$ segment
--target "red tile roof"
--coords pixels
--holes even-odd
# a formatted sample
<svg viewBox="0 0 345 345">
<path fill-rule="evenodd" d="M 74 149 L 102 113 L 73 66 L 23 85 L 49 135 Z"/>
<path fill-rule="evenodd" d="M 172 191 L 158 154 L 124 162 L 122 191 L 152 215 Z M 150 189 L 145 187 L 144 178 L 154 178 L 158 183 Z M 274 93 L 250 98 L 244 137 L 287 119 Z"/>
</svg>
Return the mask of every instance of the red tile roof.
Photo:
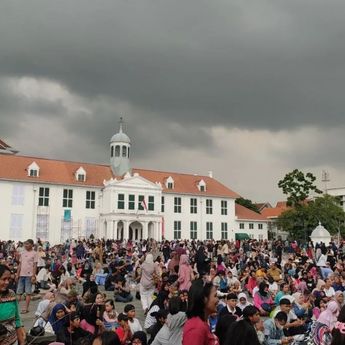
<svg viewBox="0 0 345 345">
<path fill-rule="evenodd" d="M 263 221 L 267 221 L 267 218 L 262 215 L 251 210 L 243 206 L 236 203 L 235 206 L 235 213 L 238 219 L 241 220 L 252 220 Z"/>
<path fill-rule="evenodd" d="M 276 205 L 276 208 L 287 208 L 287 202 L 285 201 L 278 201 Z"/>
<path fill-rule="evenodd" d="M 81 185 L 103 187 L 103 180 L 108 180 L 114 176 L 109 165 L 94 164 L 90 163 L 66 161 L 24 156 L 0 155 L 0 179 L 5 180 L 30 181 L 30 182 L 60 184 L 65 185 Z M 228 197 L 236 199 L 239 195 L 216 180 L 207 176 L 158 171 L 142 169 L 133 169 L 133 173 L 137 173 L 141 176 L 154 183 L 160 181 L 164 192 L 207 195 Z M 38 177 L 32 177 L 28 176 L 27 168 L 34 160 L 40 168 Z M 78 182 L 75 178 L 75 172 L 81 166 L 86 170 L 86 182 Z M 166 189 L 165 182 L 170 175 L 174 180 L 174 190 Z M 200 192 L 198 188 L 198 183 L 202 178 L 206 184 L 206 192 Z"/>
<path fill-rule="evenodd" d="M 270 218 L 275 218 L 279 217 L 282 213 L 288 209 L 289 208 L 275 207 L 273 208 L 266 208 L 261 211 L 262 216 L 269 219 Z"/>
</svg>

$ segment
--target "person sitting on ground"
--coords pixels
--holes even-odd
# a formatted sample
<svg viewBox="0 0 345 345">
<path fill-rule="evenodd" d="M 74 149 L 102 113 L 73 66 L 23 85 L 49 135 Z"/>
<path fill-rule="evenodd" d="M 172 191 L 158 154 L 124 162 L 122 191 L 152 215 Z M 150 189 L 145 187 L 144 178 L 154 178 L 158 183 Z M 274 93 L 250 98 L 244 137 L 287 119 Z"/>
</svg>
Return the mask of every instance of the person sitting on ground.
<svg viewBox="0 0 345 345">
<path fill-rule="evenodd" d="M 255 329 L 250 323 L 245 320 L 239 320 L 239 321 L 231 323 L 225 340 L 224 345 L 260 345 L 260 343 Z"/>
<path fill-rule="evenodd" d="M 145 320 L 144 327 L 147 333 L 150 334 L 152 329 L 156 323 L 156 318 L 151 314 L 153 313 L 159 311 L 157 310 L 165 309 L 168 303 L 169 297 L 168 299 L 169 292 L 168 292 L 164 290 L 159 293 L 157 297 L 152 303 L 150 307 Z"/>
<path fill-rule="evenodd" d="M 136 315 L 136 313 L 135 306 L 131 304 L 127 304 L 124 308 L 124 312 L 128 317 L 128 324 L 130 328 L 132 334 L 133 334 L 138 331 L 142 331 L 143 330 L 139 320 L 135 317 Z"/>
<path fill-rule="evenodd" d="M 182 335 L 183 327 L 187 319 L 185 312 L 181 310 L 180 299 L 177 297 L 172 297 L 169 301 L 169 314 L 166 322 L 157 334 L 152 343 L 152 345 L 168 345 L 172 344 L 177 345 L 182 345 Z"/>
<path fill-rule="evenodd" d="M 160 330 L 166 322 L 167 320 L 168 312 L 169 314 L 168 310 L 164 309 L 160 309 L 160 310 L 151 313 L 151 317 L 152 316 L 156 318 L 156 322 L 152 328 L 151 329 L 151 336 L 149 341 L 148 344 L 151 344 Z"/>
<path fill-rule="evenodd" d="M 59 342 L 63 343 L 66 345 L 73 345 L 80 338 L 84 338 L 84 337 L 90 340 L 94 337 L 93 336 L 92 334 L 80 328 L 80 316 L 76 312 L 72 312 L 67 316 L 67 320 L 66 324 L 61 327 L 58 331 L 56 335 L 56 341 Z"/>
<path fill-rule="evenodd" d="M 243 309 L 248 306 L 252 305 L 252 304 L 248 302 L 248 300 L 247 296 L 244 292 L 240 292 L 242 293 L 239 293 L 238 298 L 239 301 L 236 306 L 243 312 Z"/>
<path fill-rule="evenodd" d="M 118 336 L 120 340 L 121 344 L 128 344 L 128 342 L 132 337 L 132 333 L 128 323 L 128 318 L 127 314 L 123 313 L 120 313 L 118 316 L 118 320 L 119 326 L 120 327 L 116 328 L 115 332 Z"/>
<path fill-rule="evenodd" d="M 237 306 L 238 298 L 237 300 L 237 295 L 233 293 L 229 293 L 227 296 L 227 305 L 221 309 L 221 310 L 219 313 L 219 317 L 222 317 L 223 315 L 230 314 L 237 317 L 237 318 L 241 317 L 242 313 L 242 310 Z"/>
<path fill-rule="evenodd" d="M 289 298 L 282 298 L 279 303 L 279 306 L 274 309 L 271 315 L 274 319 L 278 312 L 283 311 L 287 316 L 287 322 L 285 326 L 284 325 L 285 333 L 286 335 L 291 336 L 299 334 L 304 334 L 305 330 L 305 320 L 299 319 L 298 319 L 296 315 L 292 309 L 292 304 Z"/>
<path fill-rule="evenodd" d="M 113 300 L 111 299 L 109 299 L 105 301 L 105 310 L 103 314 L 103 318 L 104 326 L 106 330 L 114 330 L 118 327 L 117 314 L 115 309 L 115 305 Z"/>
<path fill-rule="evenodd" d="M 134 333 L 132 337 L 131 345 L 147 345 L 147 337 L 144 331 L 138 331 Z"/>
<path fill-rule="evenodd" d="M 284 282 L 280 284 L 280 291 L 278 291 L 275 297 L 274 302 L 277 305 L 279 305 L 280 300 L 283 296 L 288 295 L 289 295 L 290 285 L 288 283 Z"/>
<path fill-rule="evenodd" d="M 98 336 L 93 340 L 92 345 L 119 345 L 126 344 L 121 342 L 117 334 L 111 331 L 105 331 L 100 335 Z"/>
<path fill-rule="evenodd" d="M 266 316 L 272 311 L 272 307 L 274 304 L 270 293 L 269 292 L 269 285 L 265 282 L 261 282 L 259 286 L 259 291 L 256 292 L 254 296 L 254 300 L 253 301 L 255 306 L 259 309 L 260 313 L 262 316 Z"/>
<path fill-rule="evenodd" d="M 120 302 L 125 303 L 131 302 L 133 299 L 133 297 L 130 291 L 130 288 L 125 278 L 124 277 L 120 277 L 122 278 L 117 279 L 114 284 L 114 297 L 116 302 Z"/>
<path fill-rule="evenodd" d="M 293 337 L 285 337 L 283 330 L 287 322 L 287 314 L 281 311 L 276 314 L 276 315 L 273 319 L 269 318 L 264 321 L 264 329 L 265 341 L 267 345 L 280 345 L 278 344 L 286 345 L 290 343 L 292 341 Z"/>
<path fill-rule="evenodd" d="M 331 345 L 341 345 L 345 344 L 345 307 L 344 305 L 341 309 L 334 327 L 332 331 L 332 341 Z"/>
</svg>

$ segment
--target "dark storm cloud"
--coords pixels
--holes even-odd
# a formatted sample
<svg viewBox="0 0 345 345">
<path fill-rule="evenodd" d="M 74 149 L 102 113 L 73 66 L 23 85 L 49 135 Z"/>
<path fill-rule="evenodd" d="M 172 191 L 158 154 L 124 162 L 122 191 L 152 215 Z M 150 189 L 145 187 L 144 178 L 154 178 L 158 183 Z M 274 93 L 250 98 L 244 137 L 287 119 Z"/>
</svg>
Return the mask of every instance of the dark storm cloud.
<svg viewBox="0 0 345 345">
<path fill-rule="evenodd" d="M 27 2 L 11 1 L 3 2 L 0 6 L 0 72 L 11 75 L 27 75 L 55 79 L 62 82 L 75 92 L 90 98 L 100 94 L 118 98 L 134 105 L 155 117 L 164 117 L 168 121 L 203 126 L 215 123 L 231 127 L 282 129 L 306 125 L 343 126 L 345 57 L 343 14 L 345 3 L 338 1 L 260 1 L 253 4 L 240 1 L 178 1 L 174 2 L 158 1 L 57 1 L 48 3 L 44 0 Z"/>
<path fill-rule="evenodd" d="M 269 141 L 262 146 L 267 152 L 262 169 L 272 169 L 266 182 L 251 180 L 268 190 L 271 176 L 281 175 L 289 168 L 327 164 L 343 170 L 345 109 L 345 47 L 344 2 L 331 0 L 262 0 L 254 2 L 239 0 L 195 0 L 173 1 L 141 0 L 90 0 L 28 1 L 6 0 L 0 2 L 0 137 L 4 136 L 25 153 L 99 162 L 106 162 L 108 158 L 108 141 L 117 129 L 119 117 L 124 116 L 128 132 L 133 142 L 133 154 L 147 167 L 161 160 L 182 170 L 193 160 L 193 168 L 222 170 L 222 179 L 227 180 L 229 166 L 239 174 L 228 176 L 234 181 L 241 175 L 241 165 L 245 160 L 260 157 L 260 130 L 267 130 L 267 136 L 284 142 L 280 147 Z M 26 90 L 16 90 L 16 84 L 7 84 L 24 77 L 51 82 L 62 87 L 67 96 L 45 97 L 45 83 L 31 98 L 25 95 Z M 40 146 L 32 140 L 28 146 L 23 134 L 40 135 L 35 126 L 44 122 L 44 138 L 56 140 Z M 213 132 L 214 128 L 226 128 L 228 134 L 220 138 Z M 245 140 L 230 130 L 250 131 Z M 253 168 L 248 163 L 247 171 Z M 281 131 L 289 134 L 281 136 Z"/>
</svg>

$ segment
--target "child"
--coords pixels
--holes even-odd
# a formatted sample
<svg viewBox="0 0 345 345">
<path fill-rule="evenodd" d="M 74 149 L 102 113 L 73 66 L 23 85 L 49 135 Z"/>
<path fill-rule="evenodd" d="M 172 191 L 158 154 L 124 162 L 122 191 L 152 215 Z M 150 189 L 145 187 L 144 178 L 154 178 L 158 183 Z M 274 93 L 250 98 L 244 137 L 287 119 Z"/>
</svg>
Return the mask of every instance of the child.
<svg viewBox="0 0 345 345">
<path fill-rule="evenodd" d="M 117 312 L 116 314 L 115 308 L 114 301 L 110 299 L 107 299 L 105 303 L 105 310 L 103 314 L 104 326 L 106 330 L 114 330 L 119 327 L 119 325 L 117 319 Z"/>
<path fill-rule="evenodd" d="M 118 316 L 118 320 L 119 326 L 115 331 L 115 332 L 118 336 L 120 340 L 121 344 L 126 344 L 131 339 L 132 335 L 128 322 L 128 316 L 124 313 L 120 313 Z"/>
<path fill-rule="evenodd" d="M 124 313 L 127 315 L 128 319 L 128 324 L 130 328 L 132 334 L 133 334 L 137 331 L 142 331 L 142 327 L 139 321 L 135 316 L 136 316 L 135 306 L 131 304 L 127 304 L 124 309 Z"/>
</svg>

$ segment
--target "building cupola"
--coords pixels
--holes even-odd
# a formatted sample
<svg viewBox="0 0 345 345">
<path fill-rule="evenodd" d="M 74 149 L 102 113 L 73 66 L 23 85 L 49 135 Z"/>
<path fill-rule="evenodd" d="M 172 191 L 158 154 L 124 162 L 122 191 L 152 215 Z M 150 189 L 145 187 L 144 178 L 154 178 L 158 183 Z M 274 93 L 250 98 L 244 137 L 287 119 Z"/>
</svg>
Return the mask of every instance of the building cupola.
<svg viewBox="0 0 345 345">
<path fill-rule="evenodd" d="M 112 171 L 115 176 L 122 176 L 130 171 L 130 152 L 131 142 L 129 137 L 123 131 L 123 120 L 121 117 L 120 121 L 120 125 L 119 132 L 114 135 L 113 136 L 110 141 L 110 164 Z"/>
</svg>

